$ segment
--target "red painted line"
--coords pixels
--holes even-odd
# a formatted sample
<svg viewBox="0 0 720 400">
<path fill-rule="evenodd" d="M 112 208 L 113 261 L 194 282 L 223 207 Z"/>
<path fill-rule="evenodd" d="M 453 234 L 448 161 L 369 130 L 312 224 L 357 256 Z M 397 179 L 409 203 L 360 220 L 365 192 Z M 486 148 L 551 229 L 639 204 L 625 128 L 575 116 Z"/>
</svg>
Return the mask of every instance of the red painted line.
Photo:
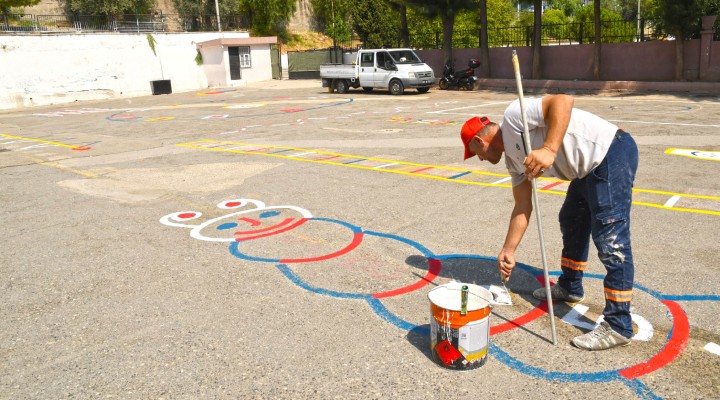
<svg viewBox="0 0 720 400">
<path fill-rule="evenodd" d="M 410 171 L 410 173 L 416 173 L 431 169 L 433 168 L 431 165 L 430 167 L 426 167 L 418 169 L 419 170 Z"/>
<path fill-rule="evenodd" d="M 542 301 L 541 303 L 529 312 L 513 320 L 494 326 L 490 327 L 490 336 L 505 332 L 519 327 L 529 323 L 535 320 L 548 312 L 548 306 L 547 301 Z M 539 275 L 535 278 L 541 283 L 539 284 L 544 285 L 544 275 Z"/>
<path fill-rule="evenodd" d="M 313 161 L 316 161 L 327 160 L 342 157 L 338 155 L 333 155 L 335 156 L 332 156 L 321 158 L 314 159 Z"/>
<path fill-rule="evenodd" d="M 428 260 L 429 266 L 428 271 L 422 279 L 413 284 L 400 288 L 389 291 L 376 293 L 371 296 L 378 299 L 404 294 L 416 290 L 425 286 L 434 280 L 442 269 L 442 265 L 438 259 L 429 258 Z"/>
<path fill-rule="evenodd" d="M 635 379 L 639 377 L 655 371 L 667 365 L 680 355 L 686 347 L 689 337 L 689 322 L 685 313 L 679 304 L 673 301 L 666 300 L 661 302 L 667 307 L 671 314 L 673 319 L 673 328 L 671 332 L 671 336 L 663 348 L 656 355 L 646 362 L 621 370 L 617 373 L 628 379 Z"/>
<path fill-rule="evenodd" d="M 242 217 L 244 218 L 239 218 L 238 220 L 247 222 L 253 227 L 261 225 L 261 222 L 255 219 L 248 218 Z M 235 232 L 238 233 L 245 233 L 243 232 Z M 229 203 L 228 206 L 230 206 Z M 253 231 L 256 232 L 258 231 Z"/>
<path fill-rule="evenodd" d="M 89 150 L 92 148 L 88 146 L 82 146 L 80 147 L 73 147 L 72 150 L 82 151 Z"/>
<path fill-rule="evenodd" d="M 533 321 L 542 316 L 548 312 L 548 308 L 547 301 L 542 301 L 540 304 L 529 312 L 513 320 L 494 326 L 490 327 L 490 334 L 491 336 L 511 330 L 520 327 Z"/>
<path fill-rule="evenodd" d="M 235 236 L 243 234 L 258 233 L 266 232 L 288 224 L 295 220 L 292 218 L 288 218 L 277 224 L 265 228 L 254 230 L 243 231 L 239 231 L 233 232 Z M 237 220 L 255 221 L 250 219 L 244 218 L 240 218 Z M 256 226 L 261 223 L 253 224 L 251 223 L 252 226 Z"/>
<path fill-rule="evenodd" d="M 541 190 L 547 190 L 551 188 L 559 185 L 565 182 L 561 181 L 558 181 L 549 184 L 541 188 Z"/>
<path fill-rule="evenodd" d="M 272 231 L 261 235 L 247 237 L 245 238 L 235 238 L 235 241 L 239 242 L 249 240 L 265 237 L 281 233 L 287 231 L 296 227 L 308 221 L 308 218 L 302 218 L 296 222 L 282 229 L 276 231 Z M 285 222 L 274 226 L 271 228 L 277 228 Z M 259 232 L 257 231 L 249 231 L 252 232 Z M 293 220 L 290 217 L 289 220 Z"/>
<path fill-rule="evenodd" d="M 309 258 L 289 259 L 281 259 L 280 262 L 283 263 L 298 263 L 303 262 L 321 261 L 337 257 L 345 254 L 355 249 L 363 241 L 364 235 L 362 232 L 356 232 L 351 243 L 343 249 L 333 253 L 321 256 Z"/>
</svg>

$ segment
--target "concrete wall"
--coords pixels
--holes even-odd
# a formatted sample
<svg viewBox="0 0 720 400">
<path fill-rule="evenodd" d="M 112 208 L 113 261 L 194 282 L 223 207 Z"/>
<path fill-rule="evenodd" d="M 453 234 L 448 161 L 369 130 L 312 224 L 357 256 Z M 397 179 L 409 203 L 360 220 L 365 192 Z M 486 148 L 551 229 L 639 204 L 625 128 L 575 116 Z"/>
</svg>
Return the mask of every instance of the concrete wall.
<svg viewBox="0 0 720 400">
<path fill-rule="evenodd" d="M 145 34 L 93 34 L 0 36 L 0 109 L 73 102 L 79 100 L 102 99 L 117 97 L 151 95 L 150 80 L 171 79 L 173 91 L 179 92 L 208 88 L 208 82 L 202 68 L 195 63 L 197 52 L 196 43 L 223 37 L 247 38 L 248 34 L 244 32 L 206 33 L 191 33 L 153 34 L 156 40 L 156 57 L 150 48 Z M 253 69 L 267 69 L 267 73 L 243 73 L 243 81 L 271 79 L 269 48 L 257 55 L 252 53 Z"/>
</svg>

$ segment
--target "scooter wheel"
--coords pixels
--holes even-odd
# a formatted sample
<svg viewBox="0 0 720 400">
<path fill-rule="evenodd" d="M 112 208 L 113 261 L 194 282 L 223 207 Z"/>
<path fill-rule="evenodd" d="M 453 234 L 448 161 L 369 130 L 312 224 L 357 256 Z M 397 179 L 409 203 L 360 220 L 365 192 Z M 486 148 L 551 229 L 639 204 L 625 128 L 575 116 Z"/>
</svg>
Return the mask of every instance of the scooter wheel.
<svg viewBox="0 0 720 400">
<path fill-rule="evenodd" d="M 439 88 L 442 90 L 446 90 L 449 88 L 449 84 L 447 80 L 441 79 L 439 82 Z"/>
</svg>

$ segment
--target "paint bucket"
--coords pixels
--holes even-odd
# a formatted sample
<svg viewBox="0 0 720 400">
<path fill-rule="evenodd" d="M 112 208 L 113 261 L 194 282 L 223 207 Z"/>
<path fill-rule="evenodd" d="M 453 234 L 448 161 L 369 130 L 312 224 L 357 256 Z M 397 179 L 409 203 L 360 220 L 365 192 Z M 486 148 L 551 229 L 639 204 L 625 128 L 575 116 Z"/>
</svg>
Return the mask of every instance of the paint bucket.
<svg viewBox="0 0 720 400">
<path fill-rule="evenodd" d="M 486 363 L 489 344 L 489 332 L 492 294 L 486 289 L 476 285 L 452 282 L 437 287 L 430 291 L 428 295 L 431 311 L 430 336 L 430 343 L 433 360 L 440 365 L 451 369 L 468 370 L 480 367 Z M 463 303 L 463 287 L 466 287 L 466 307 Z"/>
</svg>

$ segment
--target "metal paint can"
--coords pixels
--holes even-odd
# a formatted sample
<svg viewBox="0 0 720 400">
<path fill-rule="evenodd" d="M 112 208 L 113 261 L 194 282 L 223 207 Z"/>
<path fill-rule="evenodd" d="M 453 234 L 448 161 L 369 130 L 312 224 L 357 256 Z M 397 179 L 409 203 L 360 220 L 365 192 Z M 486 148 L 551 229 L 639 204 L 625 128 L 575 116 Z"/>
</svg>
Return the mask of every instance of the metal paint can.
<svg viewBox="0 0 720 400">
<path fill-rule="evenodd" d="M 489 347 L 489 334 L 492 294 L 486 289 L 476 285 L 453 282 L 439 286 L 430 291 L 428 295 L 430 302 L 431 319 L 430 326 L 430 343 L 433 360 L 441 366 L 452 369 L 465 370 L 477 368 L 485 364 Z M 463 286 L 467 286 L 467 299 L 466 314 L 463 313 Z"/>
</svg>

